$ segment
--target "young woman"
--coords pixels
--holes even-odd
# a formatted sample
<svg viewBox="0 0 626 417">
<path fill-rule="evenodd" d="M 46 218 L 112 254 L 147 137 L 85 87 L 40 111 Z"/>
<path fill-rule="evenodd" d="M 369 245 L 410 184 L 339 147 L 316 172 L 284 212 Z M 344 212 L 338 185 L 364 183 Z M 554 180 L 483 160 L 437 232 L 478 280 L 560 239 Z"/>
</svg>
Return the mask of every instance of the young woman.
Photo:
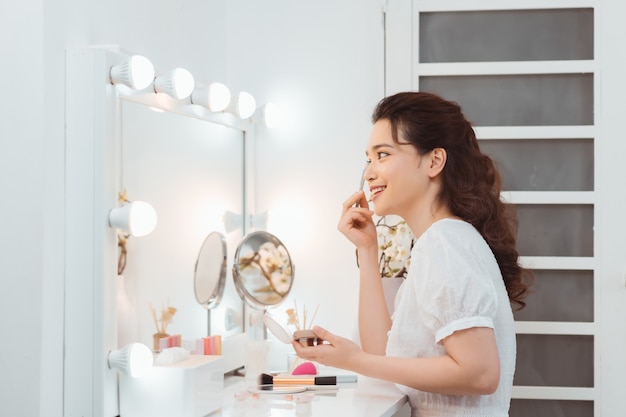
<svg viewBox="0 0 626 417">
<path fill-rule="evenodd" d="M 374 211 L 370 211 L 364 192 L 360 190 L 345 201 L 338 228 L 357 248 L 360 273 L 359 306 L 359 331 L 361 346 L 317 326 L 313 331 L 328 344 L 309 347 L 294 343 L 294 349 L 301 358 L 394 382 L 408 394 L 413 416 L 480 416 L 499 417 L 508 416 L 515 362 L 516 346 L 512 304 L 523 308 L 527 288 L 525 277 L 530 273 L 519 266 L 516 245 L 517 219 L 500 199 L 500 179 L 492 160 L 480 151 L 473 129 L 457 104 L 425 92 L 404 92 L 385 98 L 377 106 L 373 115 L 374 124 L 366 151 L 369 164 L 364 173 L 369 189 Z M 377 236 L 372 215 L 380 216 L 396 214 L 404 219 L 416 237 L 407 279 L 399 289 L 392 321 L 386 306 L 379 272 Z"/>
</svg>

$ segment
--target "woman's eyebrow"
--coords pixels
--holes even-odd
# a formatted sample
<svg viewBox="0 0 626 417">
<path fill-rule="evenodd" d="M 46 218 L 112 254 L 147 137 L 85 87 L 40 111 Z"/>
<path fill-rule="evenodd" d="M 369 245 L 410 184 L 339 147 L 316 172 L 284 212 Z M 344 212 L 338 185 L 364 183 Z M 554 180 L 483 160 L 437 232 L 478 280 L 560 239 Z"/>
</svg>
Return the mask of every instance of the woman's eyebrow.
<svg viewBox="0 0 626 417">
<path fill-rule="evenodd" d="M 370 151 L 375 151 L 382 148 L 393 148 L 393 146 L 389 144 L 383 143 L 385 144 L 381 144 L 373 145 Z M 366 156 L 368 151 L 366 149 Z"/>
<path fill-rule="evenodd" d="M 382 144 L 377 144 L 372 146 L 370 149 L 366 149 L 365 152 L 366 157 L 367 157 L 369 152 L 375 152 L 380 149 L 385 148 L 393 149 L 395 147 L 391 144 L 385 143 L 380 143 Z"/>
</svg>

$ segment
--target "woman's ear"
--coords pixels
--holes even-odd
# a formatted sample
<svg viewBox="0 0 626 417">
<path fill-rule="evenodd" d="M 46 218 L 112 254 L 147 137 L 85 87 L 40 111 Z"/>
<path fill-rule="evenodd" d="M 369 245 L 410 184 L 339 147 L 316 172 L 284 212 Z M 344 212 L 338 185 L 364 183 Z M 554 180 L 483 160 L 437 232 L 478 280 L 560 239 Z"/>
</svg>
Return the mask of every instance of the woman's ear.
<svg viewBox="0 0 626 417">
<path fill-rule="evenodd" d="M 443 148 L 434 148 L 430 153 L 430 164 L 428 172 L 430 177 L 432 178 L 438 175 L 442 171 L 445 166 L 447 159 L 447 151 Z"/>
</svg>

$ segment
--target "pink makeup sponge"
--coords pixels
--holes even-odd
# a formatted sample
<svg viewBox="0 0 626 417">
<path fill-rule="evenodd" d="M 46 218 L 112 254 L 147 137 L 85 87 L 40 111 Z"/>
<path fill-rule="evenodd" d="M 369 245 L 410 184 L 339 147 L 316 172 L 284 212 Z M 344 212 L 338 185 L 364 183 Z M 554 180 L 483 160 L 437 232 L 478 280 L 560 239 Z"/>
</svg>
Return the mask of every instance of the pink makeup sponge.
<svg viewBox="0 0 626 417">
<path fill-rule="evenodd" d="M 292 375 L 317 375 L 317 370 L 315 366 L 312 362 L 305 362 L 299 365 L 293 370 Z"/>
</svg>

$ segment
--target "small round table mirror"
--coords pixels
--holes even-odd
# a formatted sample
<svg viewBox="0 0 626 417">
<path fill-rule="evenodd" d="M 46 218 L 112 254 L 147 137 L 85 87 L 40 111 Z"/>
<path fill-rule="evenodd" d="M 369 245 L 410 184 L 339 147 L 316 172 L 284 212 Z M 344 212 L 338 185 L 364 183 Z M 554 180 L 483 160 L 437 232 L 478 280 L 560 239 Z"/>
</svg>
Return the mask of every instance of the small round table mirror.
<svg viewBox="0 0 626 417">
<path fill-rule="evenodd" d="M 255 308 L 263 309 L 280 304 L 290 292 L 294 276 L 294 267 L 287 249 L 277 237 L 267 232 L 259 231 L 248 234 L 238 246 L 234 256 L 233 269 L 233 277 L 236 289 L 239 295 L 246 303 Z"/>
<path fill-rule="evenodd" d="M 224 291 L 226 281 L 227 251 L 226 240 L 222 233 L 216 232 L 211 232 L 205 239 L 200 249 L 196 262 L 194 280 L 194 290 L 196 299 L 204 308 L 209 309 L 216 307 L 221 301 Z"/>
</svg>

